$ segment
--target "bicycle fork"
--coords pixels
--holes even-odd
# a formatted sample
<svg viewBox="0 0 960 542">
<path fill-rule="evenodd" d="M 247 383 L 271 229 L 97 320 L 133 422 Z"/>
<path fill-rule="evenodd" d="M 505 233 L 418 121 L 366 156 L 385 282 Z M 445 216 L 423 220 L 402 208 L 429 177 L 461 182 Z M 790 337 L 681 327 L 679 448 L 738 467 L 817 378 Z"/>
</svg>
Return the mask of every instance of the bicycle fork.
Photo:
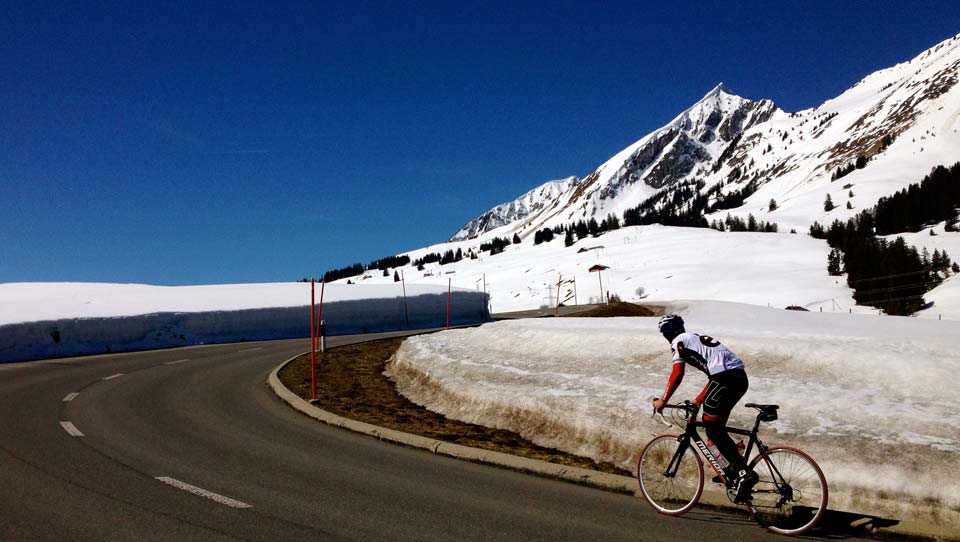
<svg viewBox="0 0 960 542">
<path fill-rule="evenodd" d="M 689 439 L 685 438 L 681 438 L 676 452 L 668 465 L 663 475 L 668 478 L 673 478 L 679 469 L 681 460 L 689 446 Z"/>
</svg>

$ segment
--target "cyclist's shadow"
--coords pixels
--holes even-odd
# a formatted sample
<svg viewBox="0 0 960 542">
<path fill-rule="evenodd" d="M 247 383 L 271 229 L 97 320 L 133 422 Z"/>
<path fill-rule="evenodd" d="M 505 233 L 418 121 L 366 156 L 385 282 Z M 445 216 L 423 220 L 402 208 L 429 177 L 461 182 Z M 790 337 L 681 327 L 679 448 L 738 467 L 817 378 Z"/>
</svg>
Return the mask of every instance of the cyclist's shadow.
<svg viewBox="0 0 960 542">
<path fill-rule="evenodd" d="M 899 524 L 899 520 L 885 518 L 863 514 L 828 509 L 817 526 L 809 532 L 798 538 L 820 538 L 841 539 L 853 537 L 859 537 L 872 534 L 879 530 Z M 684 519 L 711 523 L 740 524 L 747 526 L 756 524 L 745 510 L 733 511 L 728 509 L 718 510 L 708 506 L 702 506 L 684 515 Z"/>
<path fill-rule="evenodd" d="M 877 516 L 828 509 L 818 526 L 809 534 L 817 536 L 836 538 L 844 538 L 852 536 L 861 536 L 873 534 L 875 531 L 894 526 L 901 522 L 896 519 L 884 518 Z"/>
</svg>

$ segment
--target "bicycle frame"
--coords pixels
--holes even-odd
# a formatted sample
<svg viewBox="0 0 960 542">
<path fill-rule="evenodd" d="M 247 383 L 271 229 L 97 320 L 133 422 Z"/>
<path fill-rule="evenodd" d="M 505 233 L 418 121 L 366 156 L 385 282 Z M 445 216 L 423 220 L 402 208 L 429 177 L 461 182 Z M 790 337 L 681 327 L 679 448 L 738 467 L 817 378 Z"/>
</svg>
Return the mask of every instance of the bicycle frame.
<svg viewBox="0 0 960 542">
<path fill-rule="evenodd" d="M 701 455 L 705 458 L 724 484 L 727 482 L 726 475 L 723 468 L 719 462 L 719 458 L 711 452 L 704 439 L 700 435 L 696 428 L 705 426 L 702 421 L 688 420 L 684 433 L 680 438 L 679 446 L 667 468 L 664 476 L 673 477 L 679 468 L 681 459 L 692 441 Z M 748 459 L 755 445 L 760 455 L 766 454 L 769 448 L 757 437 L 761 421 L 759 414 L 752 430 L 726 426 L 726 431 L 730 434 L 736 434 L 748 437 L 748 443 L 744 452 L 744 458 Z M 772 476 L 778 489 L 783 476 L 772 463 L 765 462 L 776 476 Z"/>
</svg>

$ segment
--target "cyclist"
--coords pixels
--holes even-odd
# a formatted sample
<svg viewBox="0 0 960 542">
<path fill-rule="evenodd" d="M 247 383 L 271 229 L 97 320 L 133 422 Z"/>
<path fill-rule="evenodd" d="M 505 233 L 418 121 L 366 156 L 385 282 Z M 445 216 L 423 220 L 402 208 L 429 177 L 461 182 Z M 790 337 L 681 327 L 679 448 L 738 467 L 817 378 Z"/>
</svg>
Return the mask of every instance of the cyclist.
<svg viewBox="0 0 960 542">
<path fill-rule="evenodd" d="M 659 330 L 671 345 L 673 356 L 673 369 L 663 396 L 653 401 L 653 407 L 660 413 L 683 379 L 685 365 L 689 364 L 707 374 L 708 382 L 694 402 L 702 407 L 705 432 L 729 465 L 724 470 L 734 502 L 741 503 L 750 501 L 750 491 L 758 480 L 758 475 L 747 465 L 738 448 L 726 430 L 726 424 L 732 409 L 748 390 L 748 380 L 742 360 L 713 337 L 686 332 L 683 319 L 679 315 L 669 314 L 662 317 L 658 324 Z"/>
</svg>

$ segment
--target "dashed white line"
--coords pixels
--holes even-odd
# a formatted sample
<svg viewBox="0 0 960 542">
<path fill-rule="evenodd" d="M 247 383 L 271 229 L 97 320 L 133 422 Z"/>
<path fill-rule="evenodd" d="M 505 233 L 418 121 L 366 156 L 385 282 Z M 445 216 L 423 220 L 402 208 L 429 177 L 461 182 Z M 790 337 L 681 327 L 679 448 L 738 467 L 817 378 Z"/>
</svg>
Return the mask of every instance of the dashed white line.
<svg viewBox="0 0 960 542">
<path fill-rule="evenodd" d="M 240 509 L 251 508 L 253 507 L 246 503 L 212 492 L 203 489 L 169 477 L 164 476 L 162 477 L 156 477 L 157 480 L 177 488 L 188 492 L 214 501 L 227 506 Z"/>
<path fill-rule="evenodd" d="M 119 377 L 123 376 L 123 373 L 118 373 L 103 378 L 102 380 L 105 381 L 111 380 Z"/>
<path fill-rule="evenodd" d="M 65 396 L 62 400 L 62 402 L 69 402 L 76 398 L 79 394 L 78 392 L 72 392 Z"/>
<path fill-rule="evenodd" d="M 242 350 L 237 351 L 241 353 L 244 352 L 249 352 L 253 351 L 262 350 L 263 348 L 261 347 L 257 347 L 259 348 L 254 348 Z"/>
<path fill-rule="evenodd" d="M 61 421 L 60 424 L 66 432 L 72 436 L 77 437 L 82 437 L 85 435 L 79 431 L 73 423 L 68 421 Z"/>
<path fill-rule="evenodd" d="M 171 361 L 169 362 L 165 362 L 164 365 L 173 365 L 185 362 L 190 361 L 190 359 L 182 359 L 181 360 Z"/>
</svg>

